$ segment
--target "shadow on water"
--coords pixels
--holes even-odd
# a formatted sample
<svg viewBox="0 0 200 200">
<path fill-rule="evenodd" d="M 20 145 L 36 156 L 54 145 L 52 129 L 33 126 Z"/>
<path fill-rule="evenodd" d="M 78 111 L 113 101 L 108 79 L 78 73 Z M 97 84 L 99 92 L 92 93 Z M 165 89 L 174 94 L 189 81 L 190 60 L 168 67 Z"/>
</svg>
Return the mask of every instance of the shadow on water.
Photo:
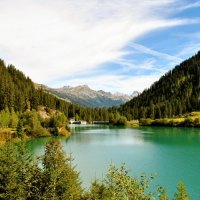
<svg viewBox="0 0 200 200">
<path fill-rule="evenodd" d="M 148 142 L 154 142 L 158 144 L 165 145 L 163 144 L 170 145 L 179 145 L 181 146 L 190 145 L 194 146 L 195 145 L 199 146 L 200 142 L 200 129 L 198 128 L 189 128 L 171 127 L 144 127 L 137 129 L 140 130 L 142 135 L 143 135 L 144 140 Z"/>
</svg>

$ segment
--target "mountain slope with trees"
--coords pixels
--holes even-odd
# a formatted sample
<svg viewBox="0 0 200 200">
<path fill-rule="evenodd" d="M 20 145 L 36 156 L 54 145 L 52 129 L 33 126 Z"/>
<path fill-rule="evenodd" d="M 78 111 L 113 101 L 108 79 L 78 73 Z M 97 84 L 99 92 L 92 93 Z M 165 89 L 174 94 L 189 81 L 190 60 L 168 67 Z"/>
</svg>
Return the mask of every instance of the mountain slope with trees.
<svg viewBox="0 0 200 200">
<path fill-rule="evenodd" d="M 121 114 L 125 115 L 129 120 L 132 119 L 150 118 L 153 119 L 165 118 L 169 118 L 193 111 L 200 111 L 200 51 L 196 55 L 183 62 L 172 70 L 171 70 L 163 76 L 148 89 L 144 90 L 139 96 L 134 98 L 130 101 L 120 107 Z"/>
</svg>

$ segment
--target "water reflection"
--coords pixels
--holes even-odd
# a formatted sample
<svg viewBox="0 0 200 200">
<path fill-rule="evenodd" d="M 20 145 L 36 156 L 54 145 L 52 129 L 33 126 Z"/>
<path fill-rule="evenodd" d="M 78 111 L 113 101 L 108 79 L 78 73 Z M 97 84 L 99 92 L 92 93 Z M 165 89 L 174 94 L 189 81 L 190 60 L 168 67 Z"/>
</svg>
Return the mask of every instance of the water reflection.
<svg viewBox="0 0 200 200">
<path fill-rule="evenodd" d="M 69 141 L 65 141 L 70 143 L 74 142 L 84 144 L 82 143 L 87 143 L 91 145 L 139 145 L 144 144 L 144 138 L 142 134 L 141 136 L 141 131 L 136 129 L 134 130 L 134 134 L 133 136 L 132 131 L 134 129 L 127 129 L 122 127 L 104 126 L 99 127 L 99 126 L 93 126 L 88 127 L 83 127 L 83 130 L 79 127 L 74 127 L 71 130 L 73 134 L 73 136 Z"/>
<path fill-rule="evenodd" d="M 173 145 L 177 145 L 181 146 L 190 145 L 194 147 L 195 145 L 199 146 L 200 142 L 200 129 L 196 128 L 192 128 L 168 127 L 142 127 L 140 129 L 144 137 L 145 142 L 146 141 L 153 142 L 159 144 L 164 145 L 164 144 L 172 146 Z"/>
</svg>

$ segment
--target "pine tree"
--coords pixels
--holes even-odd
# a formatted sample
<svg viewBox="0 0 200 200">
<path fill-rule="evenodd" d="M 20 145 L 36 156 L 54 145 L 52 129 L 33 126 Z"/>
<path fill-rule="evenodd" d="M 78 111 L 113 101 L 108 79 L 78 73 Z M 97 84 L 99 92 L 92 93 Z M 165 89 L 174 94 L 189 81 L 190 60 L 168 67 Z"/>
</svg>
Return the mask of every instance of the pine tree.
<svg viewBox="0 0 200 200">
<path fill-rule="evenodd" d="M 25 135 L 23 128 L 23 122 L 21 118 L 18 122 L 16 131 L 17 135 L 18 138 L 23 139 L 24 137 L 24 133 Z"/>
<path fill-rule="evenodd" d="M 165 189 L 164 188 L 159 186 L 158 189 L 158 194 L 159 200 L 170 200 L 167 194 Z"/>
<path fill-rule="evenodd" d="M 24 145 L 23 143 L 20 143 L 18 147 L 10 142 L 7 142 L 5 145 L 0 148 L 0 199 L 5 200 L 13 200 L 17 199 L 22 200 L 26 200 L 31 194 L 30 187 L 31 189 L 32 184 L 34 181 L 32 183 L 33 177 L 33 171 L 37 166 L 37 165 L 33 163 L 30 156 L 25 152 Z"/>
<path fill-rule="evenodd" d="M 10 112 L 7 106 L 6 109 L 1 111 L 0 114 L 1 115 L 1 119 L 0 123 L 2 128 L 8 128 L 10 123 Z"/>
<path fill-rule="evenodd" d="M 189 196 L 187 191 L 186 188 L 186 187 L 183 182 L 180 182 L 177 187 L 177 192 L 174 194 L 175 200 L 189 200 Z"/>
<path fill-rule="evenodd" d="M 19 120 L 18 117 L 13 108 L 11 110 L 10 120 L 10 124 L 8 125 L 12 128 L 16 128 Z"/>
<path fill-rule="evenodd" d="M 0 148 L 0 199 L 7 200 L 12 200 L 16 199 L 16 193 L 18 185 L 17 181 L 18 173 L 17 160 L 16 151 L 16 147 L 15 147 L 9 142 L 7 142 L 4 146 Z"/>
<path fill-rule="evenodd" d="M 81 198 L 82 191 L 81 186 L 80 180 L 79 179 L 79 175 L 74 168 L 71 163 L 71 159 L 70 157 L 66 157 L 63 151 L 60 143 L 56 141 L 52 141 L 46 145 L 45 154 L 43 158 L 44 176 L 44 196 L 46 199 L 50 199 L 54 200 L 59 199 L 77 199 L 77 200 Z"/>
</svg>

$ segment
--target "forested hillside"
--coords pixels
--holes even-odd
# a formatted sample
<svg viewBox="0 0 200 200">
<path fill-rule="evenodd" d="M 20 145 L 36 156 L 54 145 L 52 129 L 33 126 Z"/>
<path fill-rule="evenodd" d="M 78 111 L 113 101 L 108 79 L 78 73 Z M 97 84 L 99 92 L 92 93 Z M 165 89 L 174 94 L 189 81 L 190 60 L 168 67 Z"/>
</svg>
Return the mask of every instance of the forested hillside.
<svg viewBox="0 0 200 200">
<path fill-rule="evenodd" d="M 10 111 L 13 107 L 15 111 L 17 111 L 22 112 L 28 109 L 37 109 L 37 106 L 42 105 L 52 108 L 57 109 L 61 109 L 61 111 L 65 105 L 66 107 L 66 102 L 61 102 L 63 101 L 59 100 L 53 96 L 43 92 L 42 90 L 36 90 L 32 81 L 21 72 L 14 67 L 15 66 L 10 65 L 6 67 L 3 60 L 0 60 L 0 111 L 8 107 Z"/>
<path fill-rule="evenodd" d="M 196 55 L 185 61 L 180 64 L 160 78 L 160 80 L 154 83 L 150 88 L 143 91 L 139 96 L 134 98 L 130 101 L 120 107 L 121 114 L 125 115 L 129 120 L 131 119 L 152 118 L 150 119 L 161 118 L 166 118 L 181 115 L 188 112 L 196 111 L 200 111 L 200 51 Z"/>
</svg>

